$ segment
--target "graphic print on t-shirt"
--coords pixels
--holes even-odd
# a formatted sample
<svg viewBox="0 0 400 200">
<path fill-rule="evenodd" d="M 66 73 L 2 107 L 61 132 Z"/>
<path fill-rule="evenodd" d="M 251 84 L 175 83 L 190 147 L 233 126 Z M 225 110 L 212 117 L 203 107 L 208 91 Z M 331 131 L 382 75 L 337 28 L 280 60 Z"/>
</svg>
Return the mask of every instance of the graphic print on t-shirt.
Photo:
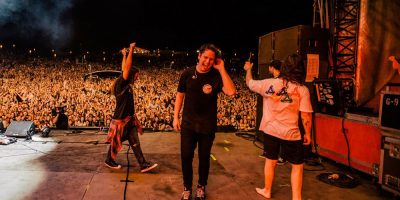
<svg viewBox="0 0 400 200">
<path fill-rule="evenodd" d="M 270 85 L 269 89 L 266 91 L 266 94 L 273 95 L 275 92 L 273 88 L 273 85 Z"/>
<path fill-rule="evenodd" d="M 206 84 L 202 86 L 204 87 L 202 89 L 205 94 L 210 94 L 212 91 L 212 86 L 210 84 Z"/>
<path fill-rule="evenodd" d="M 279 100 L 284 103 L 292 103 L 293 101 L 293 100 L 288 92 L 286 87 L 283 87 L 280 91 L 276 93 L 273 88 L 273 85 L 270 85 L 268 90 L 264 93 L 271 95 L 271 98 L 275 101 L 279 101 Z"/>
</svg>

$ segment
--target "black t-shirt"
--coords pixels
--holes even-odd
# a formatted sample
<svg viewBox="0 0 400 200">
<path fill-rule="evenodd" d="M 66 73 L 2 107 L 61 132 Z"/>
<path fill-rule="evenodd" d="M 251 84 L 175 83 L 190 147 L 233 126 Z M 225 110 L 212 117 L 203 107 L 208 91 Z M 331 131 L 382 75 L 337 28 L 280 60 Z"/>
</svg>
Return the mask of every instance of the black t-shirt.
<svg viewBox="0 0 400 200">
<path fill-rule="evenodd" d="M 65 130 L 68 129 L 68 116 L 63 113 L 60 113 L 58 119 L 56 123 L 56 128 L 59 129 Z"/>
<path fill-rule="evenodd" d="M 129 84 L 129 81 L 123 79 L 122 74 L 116 81 L 114 88 L 116 100 L 116 107 L 114 113 L 113 119 L 123 119 L 127 117 L 128 116 L 133 116 L 134 114 L 134 100 L 133 91 Z"/>
<path fill-rule="evenodd" d="M 62 107 L 52 108 L 52 116 L 54 116 L 54 117 L 58 115 L 57 121 L 56 121 L 55 125 L 57 129 L 64 129 L 64 130 L 68 129 L 68 117 L 64 112 L 64 108 Z"/>
<path fill-rule="evenodd" d="M 217 126 L 217 102 L 218 94 L 222 89 L 222 80 L 219 72 L 213 68 L 207 73 L 195 73 L 195 67 L 193 67 L 185 70 L 182 74 L 179 81 L 178 92 L 185 93 L 182 124 L 182 128 L 190 129 L 200 133 L 215 133 Z"/>
<path fill-rule="evenodd" d="M 66 130 L 68 129 L 68 116 L 63 113 L 58 113 L 58 118 L 56 122 L 56 127 L 57 129 Z"/>
</svg>

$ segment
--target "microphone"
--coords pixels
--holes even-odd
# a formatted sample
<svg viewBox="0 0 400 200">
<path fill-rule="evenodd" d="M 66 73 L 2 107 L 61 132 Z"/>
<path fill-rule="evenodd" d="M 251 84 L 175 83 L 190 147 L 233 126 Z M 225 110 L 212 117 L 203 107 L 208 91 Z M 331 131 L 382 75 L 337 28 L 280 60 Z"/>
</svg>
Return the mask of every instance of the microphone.
<svg viewBox="0 0 400 200">
<path fill-rule="evenodd" d="M 251 51 L 249 54 L 249 56 L 248 61 L 251 62 L 251 60 L 254 55 Z"/>
<path fill-rule="evenodd" d="M 193 74 L 192 79 L 197 79 L 197 73 L 196 72 L 197 70 L 195 68 L 194 76 Z"/>
</svg>

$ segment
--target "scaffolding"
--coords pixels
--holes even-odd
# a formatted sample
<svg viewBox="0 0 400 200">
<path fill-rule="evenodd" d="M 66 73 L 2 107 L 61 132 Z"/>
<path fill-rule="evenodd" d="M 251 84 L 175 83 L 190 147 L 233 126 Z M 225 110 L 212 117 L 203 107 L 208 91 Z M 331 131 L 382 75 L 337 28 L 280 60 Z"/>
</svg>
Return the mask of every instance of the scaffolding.
<svg viewBox="0 0 400 200">
<path fill-rule="evenodd" d="M 357 65 L 357 39 L 358 31 L 359 15 L 359 11 L 360 5 L 359 0 L 333 0 L 333 16 L 333 27 L 331 28 L 333 44 L 333 70 L 333 78 L 354 78 Z"/>
</svg>

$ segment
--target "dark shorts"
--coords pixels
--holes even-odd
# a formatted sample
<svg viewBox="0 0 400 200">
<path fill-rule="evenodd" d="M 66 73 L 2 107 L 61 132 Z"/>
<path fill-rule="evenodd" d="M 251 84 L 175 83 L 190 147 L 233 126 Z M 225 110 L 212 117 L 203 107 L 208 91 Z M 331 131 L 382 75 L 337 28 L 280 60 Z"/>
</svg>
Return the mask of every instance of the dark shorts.
<svg viewBox="0 0 400 200">
<path fill-rule="evenodd" d="M 285 140 L 272 136 L 268 134 L 264 134 L 264 153 L 266 157 L 267 158 L 273 160 L 277 160 L 279 156 L 279 155 L 290 163 L 293 164 L 300 164 L 304 163 L 304 158 L 303 141 L 301 140 L 297 140 L 293 141 L 289 140 Z"/>
</svg>

